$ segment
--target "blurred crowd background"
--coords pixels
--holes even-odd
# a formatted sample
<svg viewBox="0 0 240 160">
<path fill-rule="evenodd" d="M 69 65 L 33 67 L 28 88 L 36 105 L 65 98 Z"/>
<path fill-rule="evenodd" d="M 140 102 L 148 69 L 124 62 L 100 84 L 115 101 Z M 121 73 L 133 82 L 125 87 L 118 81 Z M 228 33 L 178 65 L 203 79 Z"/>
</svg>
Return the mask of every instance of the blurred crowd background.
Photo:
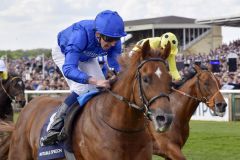
<svg viewBox="0 0 240 160">
<path fill-rule="evenodd" d="M 240 89 L 240 66 L 239 62 L 240 54 L 240 40 L 236 40 L 228 44 L 224 44 L 216 49 L 207 54 L 205 53 L 194 53 L 190 55 L 184 55 L 180 53 L 176 56 L 177 66 L 182 76 L 187 72 L 189 66 L 193 64 L 202 64 L 206 65 L 210 64 L 216 76 L 219 80 L 221 85 L 221 89 Z M 27 90 L 67 90 L 69 89 L 61 73 L 50 57 L 36 56 L 38 57 L 29 57 L 25 56 L 20 59 L 8 59 L 7 62 L 8 67 L 8 71 L 22 76 Z M 131 44 L 129 47 L 124 50 L 128 53 L 131 50 L 132 46 Z"/>
</svg>

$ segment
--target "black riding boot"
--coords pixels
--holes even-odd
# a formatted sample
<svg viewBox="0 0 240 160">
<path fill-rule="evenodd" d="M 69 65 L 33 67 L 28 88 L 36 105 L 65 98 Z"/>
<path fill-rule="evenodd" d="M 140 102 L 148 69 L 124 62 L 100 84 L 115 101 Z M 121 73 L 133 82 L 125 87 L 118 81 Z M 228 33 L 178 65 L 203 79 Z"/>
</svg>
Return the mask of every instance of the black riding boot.
<svg viewBox="0 0 240 160">
<path fill-rule="evenodd" d="M 50 129 L 48 131 L 47 135 L 43 138 L 42 143 L 45 145 L 51 145 L 55 144 L 58 140 L 58 137 L 64 125 L 64 119 L 66 115 L 67 109 L 69 108 L 67 104 L 63 103 L 59 106 L 59 107 L 57 112 L 54 118 L 54 120 L 50 127 Z"/>
</svg>

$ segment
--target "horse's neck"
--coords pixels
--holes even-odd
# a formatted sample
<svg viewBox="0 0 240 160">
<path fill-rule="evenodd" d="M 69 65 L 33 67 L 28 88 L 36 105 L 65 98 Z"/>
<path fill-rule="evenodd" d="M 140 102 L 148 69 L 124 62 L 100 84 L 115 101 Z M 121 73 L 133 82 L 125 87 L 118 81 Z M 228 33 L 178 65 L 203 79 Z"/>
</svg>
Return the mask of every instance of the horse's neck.
<svg viewBox="0 0 240 160">
<path fill-rule="evenodd" d="M 197 101 L 194 99 L 186 96 L 180 95 L 181 96 L 181 100 L 179 102 L 179 92 L 178 94 L 175 90 L 171 95 L 171 102 L 174 103 L 174 108 L 175 116 L 178 120 L 180 122 L 185 124 L 189 124 L 188 123 L 190 120 L 198 105 L 199 105 L 199 101 Z M 187 82 L 179 89 L 182 91 L 187 94 L 192 96 L 195 97 L 197 96 L 196 88 L 197 88 L 195 81 L 189 81 L 191 82 Z M 172 98 L 174 99 L 172 102 Z"/>
<path fill-rule="evenodd" d="M 100 112 L 103 114 L 104 119 L 107 123 L 115 128 L 122 130 L 136 130 L 144 127 L 144 118 L 143 113 L 132 108 L 126 103 L 114 97 L 110 94 L 106 94 L 103 103 L 102 107 Z M 131 99 L 132 95 L 132 88 L 134 84 L 134 76 L 128 76 L 130 77 L 125 76 L 116 82 L 112 90 L 115 93 L 129 100 Z"/>
</svg>

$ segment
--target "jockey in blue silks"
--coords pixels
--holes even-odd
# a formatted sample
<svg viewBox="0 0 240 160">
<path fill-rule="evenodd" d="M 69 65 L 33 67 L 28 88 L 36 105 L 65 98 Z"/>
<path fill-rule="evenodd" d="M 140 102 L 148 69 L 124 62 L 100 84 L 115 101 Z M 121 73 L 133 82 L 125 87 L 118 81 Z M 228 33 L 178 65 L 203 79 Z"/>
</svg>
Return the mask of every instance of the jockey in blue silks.
<svg viewBox="0 0 240 160">
<path fill-rule="evenodd" d="M 110 86 L 109 81 L 105 79 L 98 62 L 97 57 L 106 55 L 109 67 L 113 68 L 117 72 L 121 69 L 117 61 L 117 57 L 121 54 L 121 43 L 120 38 L 127 35 L 124 29 L 124 23 L 122 19 L 117 12 L 108 10 L 106 10 L 101 12 L 96 16 L 95 20 L 83 20 L 72 25 L 60 32 L 57 37 L 57 44 L 52 50 L 52 58 L 63 74 L 65 79 L 70 87 L 71 93 L 59 107 L 57 112 L 54 118 L 54 121 L 51 125 L 47 135 L 42 141 L 44 145 L 54 144 L 58 141 L 58 137 L 64 123 L 64 118 L 66 115 L 68 109 L 77 101 L 77 97 L 90 91 L 90 90 L 94 90 L 98 87 L 104 87 L 109 88 Z"/>
</svg>

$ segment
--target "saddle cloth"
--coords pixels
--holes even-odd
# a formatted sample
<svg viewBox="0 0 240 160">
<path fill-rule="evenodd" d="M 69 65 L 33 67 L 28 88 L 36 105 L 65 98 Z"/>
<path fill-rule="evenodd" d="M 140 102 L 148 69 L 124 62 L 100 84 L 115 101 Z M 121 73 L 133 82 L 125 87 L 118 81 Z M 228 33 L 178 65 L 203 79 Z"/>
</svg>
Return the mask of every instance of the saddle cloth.
<svg viewBox="0 0 240 160">
<path fill-rule="evenodd" d="M 46 121 L 41 130 L 41 132 L 38 153 L 38 160 L 49 160 L 53 159 L 64 158 L 65 156 L 64 152 L 71 152 L 71 146 L 68 144 L 66 144 L 67 140 L 64 142 L 60 142 L 54 145 L 45 146 L 41 143 L 41 139 L 48 134 L 47 133 L 47 132 L 50 127 L 50 126 L 54 119 L 54 117 L 57 111 L 57 107 L 48 117 Z M 82 95 L 77 98 L 80 108 L 84 108 L 82 107 L 93 97 L 99 93 L 101 93 L 97 90 L 92 90 L 94 91 L 86 92 L 88 93 Z"/>
</svg>

